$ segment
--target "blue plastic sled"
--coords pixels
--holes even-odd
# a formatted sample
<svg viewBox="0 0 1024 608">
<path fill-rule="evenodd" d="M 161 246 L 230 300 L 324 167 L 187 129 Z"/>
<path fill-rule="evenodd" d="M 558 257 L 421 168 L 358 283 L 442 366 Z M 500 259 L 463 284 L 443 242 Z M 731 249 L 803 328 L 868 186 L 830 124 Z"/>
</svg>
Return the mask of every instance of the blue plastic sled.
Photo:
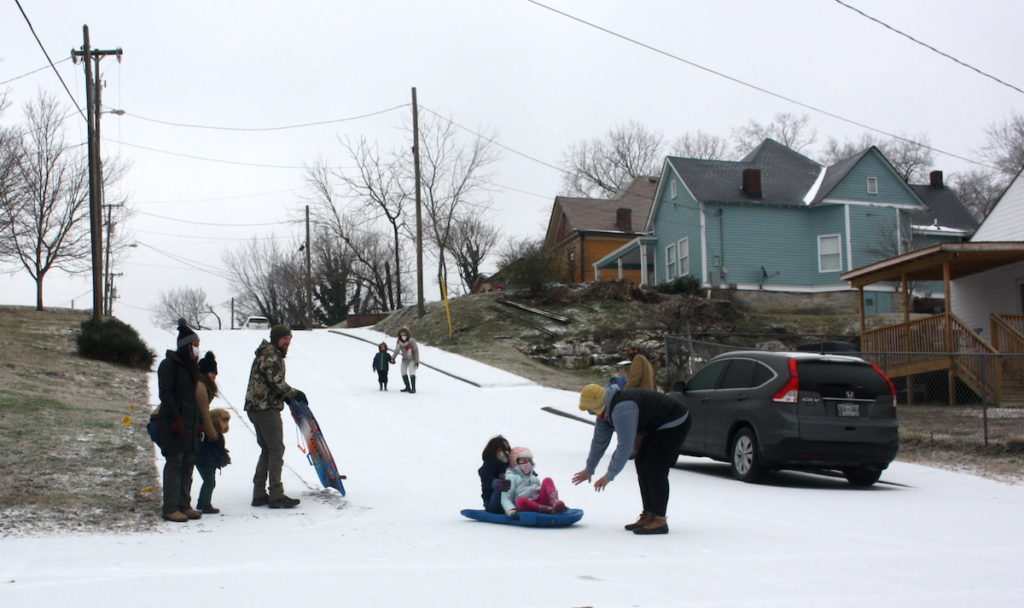
<svg viewBox="0 0 1024 608">
<path fill-rule="evenodd" d="M 336 464 L 320 430 L 319 426 L 307 403 L 302 402 L 292 399 L 285 399 L 292 416 L 306 443 L 306 455 L 309 462 L 315 469 L 323 486 L 337 489 L 343 497 L 346 493 L 342 481 L 347 477 L 339 473 Z"/>
<path fill-rule="evenodd" d="M 518 512 L 519 519 L 513 519 L 504 514 L 495 514 L 479 509 L 465 509 L 460 512 L 465 517 L 483 522 L 530 527 L 567 527 L 577 522 L 583 517 L 584 511 L 580 509 L 569 509 L 559 514 L 545 514 L 533 512 Z"/>
</svg>

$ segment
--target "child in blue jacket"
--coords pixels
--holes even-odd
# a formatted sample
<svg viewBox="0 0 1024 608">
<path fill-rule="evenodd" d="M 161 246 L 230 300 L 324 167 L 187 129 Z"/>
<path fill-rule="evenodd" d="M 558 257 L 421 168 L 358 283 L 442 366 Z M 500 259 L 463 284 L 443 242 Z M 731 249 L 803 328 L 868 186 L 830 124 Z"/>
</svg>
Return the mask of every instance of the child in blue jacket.
<svg viewBox="0 0 1024 608">
<path fill-rule="evenodd" d="M 386 391 L 387 387 L 389 367 L 391 360 L 387 345 L 383 342 L 378 345 L 379 351 L 374 357 L 372 365 L 372 369 L 377 372 L 378 376 L 379 390 Z"/>
</svg>

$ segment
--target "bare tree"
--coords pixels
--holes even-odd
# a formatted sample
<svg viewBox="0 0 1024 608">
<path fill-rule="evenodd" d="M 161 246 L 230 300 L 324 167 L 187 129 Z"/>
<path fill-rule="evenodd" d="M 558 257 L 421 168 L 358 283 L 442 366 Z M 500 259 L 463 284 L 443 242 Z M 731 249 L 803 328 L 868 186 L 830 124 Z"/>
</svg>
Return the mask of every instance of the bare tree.
<svg viewBox="0 0 1024 608">
<path fill-rule="evenodd" d="M 994 123 L 985 129 L 987 141 L 980 151 L 984 158 L 1002 174 L 1011 179 L 1024 167 L 1024 114 L 1013 113 L 1003 121 Z"/>
<path fill-rule="evenodd" d="M 596 197 L 614 195 L 627 186 L 632 179 L 644 175 L 658 175 L 664 158 L 664 138 L 660 132 L 651 131 L 639 123 L 631 121 L 610 128 L 605 137 L 581 141 L 571 146 L 564 156 L 564 163 L 567 168 L 562 183 L 569 194 L 588 197 Z"/>
<path fill-rule="evenodd" d="M 456 220 L 465 215 L 480 214 L 486 209 L 491 179 L 486 169 L 499 157 L 490 139 L 478 136 L 464 144 L 458 139 L 454 123 L 439 116 L 420 123 L 420 147 L 422 206 L 425 218 L 426 238 L 433 244 L 437 258 L 439 286 L 443 289 L 447 286 L 447 259 Z"/>
<path fill-rule="evenodd" d="M 480 273 L 480 267 L 485 258 L 489 255 L 498 242 L 499 232 L 496 227 L 488 223 L 478 215 L 470 215 L 456 220 L 453 228 L 451 242 L 451 250 L 466 292 L 470 291 Z"/>
<path fill-rule="evenodd" d="M 1009 179 L 1002 175 L 991 171 L 980 169 L 975 169 L 962 173 L 956 173 L 951 176 L 951 185 L 962 203 L 967 207 L 976 218 L 980 219 L 985 216 L 1009 183 Z"/>
<path fill-rule="evenodd" d="M 217 319 L 219 328 L 219 319 L 207 301 L 207 297 L 203 288 L 194 288 L 182 287 L 162 292 L 154 309 L 152 320 L 161 327 L 174 327 L 180 319 L 184 319 L 190 327 L 198 329 L 213 329 L 212 325 L 208 326 L 207 321 L 211 315 Z"/>
<path fill-rule="evenodd" d="M 224 261 L 232 276 L 232 282 L 239 292 L 236 304 L 239 315 L 259 314 L 266 317 L 273 323 L 279 323 L 291 326 L 303 326 L 305 322 L 305 296 L 304 285 L 305 269 L 299 258 L 299 244 L 294 242 L 283 248 L 275 241 L 253 239 L 237 249 L 224 253 Z"/>
<path fill-rule="evenodd" d="M 26 270 L 36 283 L 36 308 L 43 311 L 43 283 L 47 274 L 55 268 L 72 274 L 89 269 L 91 250 L 89 235 L 88 171 L 84 156 L 81 151 L 66 143 L 62 132 L 63 108 L 50 96 L 42 92 L 36 100 L 25 105 L 26 125 L 19 138 L 11 138 L 4 155 L 13 155 L 0 211 L 0 225 L 4 227 L 5 260 Z"/>
<path fill-rule="evenodd" d="M 744 126 L 732 130 L 732 138 L 735 151 L 740 155 L 744 155 L 762 142 L 765 138 L 770 138 L 796 151 L 801 152 L 816 141 L 817 131 L 809 126 L 810 118 L 807 114 L 798 116 L 790 113 L 777 113 L 769 124 L 762 124 L 752 119 Z"/>
<path fill-rule="evenodd" d="M 712 160 L 726 160 L 729 155 L 729 145 L 727 140 L 723 137 L 698 130 L 694 133 L 686 133 L 675 141 L 671 148 L 671 154 L 678 157 Z"/>
<path fill-rule="evenodd" d="M 903 135 L 899 138 L 879 139 L 870 134 L 864 133 L 858 141 L 848 139 L 842 142 L 830 137 L 821 155 L 823 163 L 830 165 L 860 153 L 872 146 L 877 147 L 897 171 L 902 179 L 909 183 L 923 183 L 927 181 L 927 173 L 934 163 L 934 157 L 930 148 L 928 136 L 922 133 L 915 136 Z"/>
</svg>

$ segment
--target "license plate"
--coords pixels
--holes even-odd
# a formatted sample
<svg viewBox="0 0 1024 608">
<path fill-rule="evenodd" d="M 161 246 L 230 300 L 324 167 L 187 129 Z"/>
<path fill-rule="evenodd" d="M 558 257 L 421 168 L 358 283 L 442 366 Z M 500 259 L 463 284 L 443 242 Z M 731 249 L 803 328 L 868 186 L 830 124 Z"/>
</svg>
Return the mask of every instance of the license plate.
<svg viewBox="0 0 1024 608">
<path fill-rule="evenodd" d="M 837 415 L 841 417 L 858 417 L 860 413 L 860 408 L 859 404 L 855 403 L 842 402 L 837 404 Z"/>
</svg>

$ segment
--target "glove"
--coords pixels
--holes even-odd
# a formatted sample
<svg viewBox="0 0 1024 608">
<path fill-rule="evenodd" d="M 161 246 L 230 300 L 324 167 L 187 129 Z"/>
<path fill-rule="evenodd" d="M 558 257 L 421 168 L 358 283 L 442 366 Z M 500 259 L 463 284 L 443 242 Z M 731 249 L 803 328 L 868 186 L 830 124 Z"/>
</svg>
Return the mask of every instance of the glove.
<svg viewBox="0 0 1024 608">
<path fill-rule="evenodd" d="M 170 422 L 170 427 L 171 433 L 175 436 L 182 436 L 184 432 L 184 427 L 182 419 L 175 419 Z"/>
<path fill-rule="evenodd" d="M 500 492 L 505 492 L 509 490 L 511 485 L 509 480 L 495 479 L 492 483 L 493 490 Z"/>
<path fill-rule="evenodd" d="M 300 390 L 296 390 L 294 398 L 296 400 L 303 403 L 308 404 L 308 400 L 304 392 Z"/>
</svg>

